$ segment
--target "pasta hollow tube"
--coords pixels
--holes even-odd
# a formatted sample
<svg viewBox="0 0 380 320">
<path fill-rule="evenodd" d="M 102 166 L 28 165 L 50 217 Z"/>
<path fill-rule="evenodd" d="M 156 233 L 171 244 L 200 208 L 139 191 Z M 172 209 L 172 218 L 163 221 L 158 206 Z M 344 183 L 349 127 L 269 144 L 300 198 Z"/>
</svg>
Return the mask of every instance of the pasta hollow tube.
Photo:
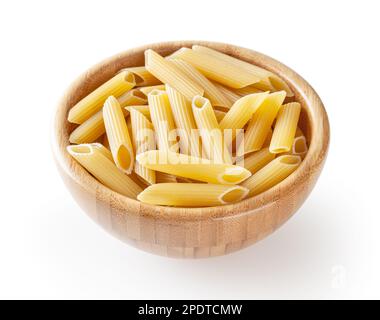
<svg viewBox="0 0 380 320">
<path fill-rule="evenodd" d="M 153 126 L 149 120 L 141 113 L 135 109 L 131 109 L 130 114 L 132 130 L 132 137 L 134 142 L 136 153 L 137 155 L 146 151 L 155 149 L 154 133 Z M 134 172 L 150 184 L 154 184 L 156 181 L 155 171 L 154 171 L 142 166 L 140 163 L 136 162 L 134 168 Z"/>
<path fill-rule="evenodd" d="M 149 86 L 158 85 L 162 82 L 155 77 L 147 70 L 145 66 L 140 66 L 138 67 L 132 67 L 126 68 L 121 70 L 121 72 L 125 71 L 130 72 L 134 75 L 136 84 L 136 86 Z"/>
<path fill-rule="evenodd" d="M 137 155 L 136 160 L 142 165 L 150 169 L 200 181 L 219 184 L 238 184 L 248 178 L 251 174 L 248 170 L 242 167 L 229 164 L 215 164 L 210 160 L 172 152 L 153 150 Z"/>
<path fill-rule="evenodd" d="M 200 86 L 187 76 L 172 63 L 161 56 L 157 53 L 150 49 L 145 51 L 145 60 L 146 68 L 159 79 L 164 83 L 171 85 L 175 89 L 184 95 L 190 102 L 192 98 L 197 95 L 203 95 L 204 91 L 202 87 Z"/>
<path fill-rule="evenodd" d="M 253 174 L 260 170 L 262 168 L 270 162 L 275 158 L 275 154 L 270 153 L 268 148 L 264 148 L 256 152 L 249 154 L 244 157 L 244 167 L 248 170 Z"/>
<path fill-rule="evenodd" d="M 160 84 L 160 85 L 149 86 L 141 87 L 136 88 L 138 89 L 144 94 L 147 96 L 151 91 L 156 90 L 160 90 L 164 91 L 165 90 L 165 86 L 164 84 Z"/>
<path fill-rule="evenodd" d="M 279 91 L 284 90 L 288 97 L 295 96 L 285 81 L 276 75 L 269 71 L 265 69 L 247 62 L 228 55 L 213 49 L 206 47 L 198 45 L 193 45 L 192 48 L 195 51 L 207 54 L 213 57 L 234 65 L 243 69 L 260 78 L 261 80 L 253 85 L 265 91 L 269 90 L 272 91 Z"/>
<path fill-rule="evenodd" d="M 172 112 L 180 139 L 179 141 L 181 153 L 188 154 L 198 157 L 201 155 L 200 148 L 199 140 L 196 135 L 192 134 L 192 130 L 195 130 L 197 127 L 193 115 L 191 103 L 179 92 L 170 86 L 171 85 L 166 84 L 166 91 L 169 99 Z"/>
<path fill-rule="evenodd" d="M 249 195 L 253 196 L 263 192 L 269 189 L 277 184 L 283 180 L 293 172 L 297 169 L 301 162 L 301 157 L 297 156 L 289 155 L 284 155 L 276 158 L 270 162 L 265 166 L 254 174 L 248 179 L 241 184 L 243 186 L 249 189 Z"/>
<path fill-rule="evenodd" d="M 231 186 L 210 184 L 190 183 L 161 183 L 150 186 L 137 196 L 141 202 L 157 205 L 189 207 L 216 206 L 237 202 L 245 198 L 248 192 L 246 188 L 239 186 Z"/>
<path fill-rule="evenodd" d="M 218 82 L 229 87 L 236 88 L 240 88 L 245 87 L 254 83 L 258 82 L 262 79 L 243 68 L 227 61 L 222 60 L 210 55 L 187 48 L 183 48 L 177 51 L 172 57 L 181 59 L 191 64 L 208 78 Z"/>
<path fill-rule="evenodd" d="M 159 150 L 174 151 L 178 151 L 178 145 L 176 139 L 176 134 L 175 125 L 172 113 L 168 96 L 165 91 L 154 90 L 148 94 L 148 100 L 151 119 L 156 133 L 156 137 Z"/>
<path fill-rule="evenodd" d="M 291 150 L 287 153 L 285 154 L 299 155 L 303 160 L 306 155 L 308 150 L 308 148 L 306 138 L 302 135 L 298 136 L 297 136 L 294 138 Z"/>
<path fill-rule="evenodd" d="M 126 109 L 128 113 L 129 115 L 132 109 L 133 109 L 141 113 L 150 121 L 150 113 L 149 106 L 147 105 L 131 105 L 133 106 L 128 106 L 123 109 Z"/>
<path fill-rule="evenodd" d="M 129 174 L 133 171 L 134 156 L 132 144 L 130 136 L 124 115 L 121 107 L 117 100 L 111 95 L 106 101 L 103 108 L 103 114 L 106 131 L 109 142 L 110 147 L 116 166 L 125 172 L 125 173 Z"/>
<path fill-rule="evenodd" d="M 289 103 L 282 106 L 279 112 L 274 129 L 269 150 L 273 153 L 278 153 L 287 152 L 291 149 L 296 132 L 301 109 L 301 105 L 296 102 L 292 102 L 294 103 Z"/>
<path fill-rule="evenodd" d="M 200 72 L 194 67 L 190 64 L 182 60 L 178 59 L 171 59 L 170 61 L 179 69 L 195 82 L 199 84 L 204 90 L 204 96 L 209 99 L 212 106 L 218 106 L 228 108 L 231 106 L 231 101 L 209 80 Z"/>
<path fill-rule="evenodd" d="M 147 104 L 147 97 L 144 93 L 137 89 L 133 89 L 129 91 L 118 97 L 117 99 L 121 107 L 123 107 L 131 105 L 143 105 Z"/>
<path fill-rule="evenodd" d="M 201 136 L 203 149 L 205 152 L 207 157 L 215 163 L 223 163 L 232 164 L 232 158 L 230 153 L 224 141 L 223 137 L 223 133 L 220 129 L 218 122 L 209 100 L 200 96 L 195 96 L 192 102 L 192 107 L 195 120 Z"/>
<path fill-rule="evenodd" d="M 226 114 L 224 118 L 220 121 L 219 126 L 221 130 L 232 129 L 232 137 L 234 138 L 236 133 L 236 129 L 242 129 L 256 111 L 267 97 L 269 93 L 265 92 L 266 93 L 261 93 L 251 94 L 243 97 L 236 101 L 231 108 Z"/>
<path fill-rule="evenodd" d="M 106 148 L 102 148 L 94 144 L 82 144 L 80 145 L 72 145 L 67 147 L 67 150 L 72 157 L 76 160 L 88 171 L 103 184 L 107 187 L 125 196 L 135 199 L 142 190 L 136 183 L 116 167 L 112 160 L 112 156 Z"/>
<path fill-rule="evenodd" d="M 271 126 L 286 96 L 286 93 L 283 91 L 279 91 L 281 92 L 270 93 L 260 106 L 258 110 L 254 113 L 248 125 L 244 138 L 244 144 L 241 144 L 238 149 L 238 154 L 241 155 L 250 152 L 256 151 L 261 149 L 269 132 L 270 132 Z"/>
<path fill-rule="evenodd" d="M 237 89 L 234 89 L 233 91 L 240 96 L 243 96 L 255 93 L 259 93 L 267 90 L 261 90 L 253 86 L 248 86 L 246 87 L 241 88 Z"/>
<path fill-rule="evenodd" d="M 81 100 L 73 107 L 69 110 L 68 121 L 74 123 L 80 124 L 89 118 L 97 112 L 102 109 L 105 101 L 108 97 L 112 95 L 116 97 L 120 96 L 125 92 L 131 89 L 135 86 L 135 82 L 133 74 L 129 72 L 125 71 L 116 75 L 105 83 L 100 86 Z"/>
<path fill-rule="evenodd" d="M 212 82 L 223 94 L 223 95 L 227 97 L 227 98 L 230 102 L 230 106 L 234 105 L 232 104 L 234 103 L 242 97 L 229 88 L 226 87 L 216 82 Z M 228 109 L 231 107 L 227 108 Z"/>
</svg>

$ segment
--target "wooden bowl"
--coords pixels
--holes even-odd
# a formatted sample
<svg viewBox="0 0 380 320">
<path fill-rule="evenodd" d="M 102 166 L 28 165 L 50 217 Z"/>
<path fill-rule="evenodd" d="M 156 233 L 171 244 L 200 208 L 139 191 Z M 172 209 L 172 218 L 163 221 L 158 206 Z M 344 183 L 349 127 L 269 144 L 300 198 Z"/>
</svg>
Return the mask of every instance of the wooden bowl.
<svg viewBox="0 0 380 320">
<path fill-rule="evenodd" d="M 329 141 L 329 124 L 327 115 L 322 102 L 311 86 L 300 76 L 292 70 L 274 59 L 252 50 L 227 44 L 198 41 L 175 41 L 148 45 L 123 52 L 101 62 L 88 70 L 73 82 L 58 105 L 55 121 L 53 145 L 56 162 L 61 175 L 66 185 L 77 202 L 86 213 L 106 230 L 121 240 L 148 252 L 171 257 L 196 258 L 223 255 L 251 245 L 272 233 L 291 217 L 302 204 L 313 188 L 320 174 L 327 154 Z M 263 193 L 235 204 L 217 207 L 199 208 L 178 208 L 148 205 L 121 195 L 102 185 L 66 153 L 66 147 L 69 143 L 69 135 L 74 126 L 67 121 L 68 111 L 74 104 L 111 77 L 119 70 L 126 67 L 144 65 L 144 50 L 151 48 L 163 55 L 167 55 L 184 46 L 189 48 L 194 44 L 204 45 L 270 70 L 284 79 L 295 93 L 295 97 L 302 105 L 300 126 L 304 131 L 309 144 L 309 151 L 299 168 L 281 183 Z"/>
</svg>

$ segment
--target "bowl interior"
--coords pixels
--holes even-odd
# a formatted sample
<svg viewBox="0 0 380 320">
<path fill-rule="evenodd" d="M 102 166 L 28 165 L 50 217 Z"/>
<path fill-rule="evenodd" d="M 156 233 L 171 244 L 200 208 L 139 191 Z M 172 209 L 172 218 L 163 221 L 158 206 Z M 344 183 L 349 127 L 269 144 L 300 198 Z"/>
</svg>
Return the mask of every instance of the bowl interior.
<svg viewBox="0 0 380 320">
<path fill-rule="evenodd" d="M 114 56 L 101 62 L 87 71 L 76 80 L 67 91 L 59 104 L 55 121 L 55 154 L 66 173 L 79 183 L 87 190 L 92 192 L 96 191 L 97 197 L 106 199 L 111 192 L 121 206 L 134 211 L 144 212 L 148 215 L 160 215 L 160 219 L 164 217 L 186 219 L 214 217 L 222 217 L 258 208 L 273 200 L 270 194 L 276 188 L 281 187 L 282 192 L 290 192 L 295 183 L 302 180 L 302 172 L 320 163 L 316 161 L 315 154 L 323 160 L 328 144 L 328 122 L 322 102 L 308 83 L 292 70 L 272 58 L 251 50 L 226 44 L 197 41 L 179 41 L 154 44 L 130 50 Z M 273 72 L 286 81 L 295 94 L 295 100 L 301 103 L 302 109 L 299 125 L 305 134 L 309 147 L 309 151 L 301 165 L 292 175 L 292 181 L 289 177 L 276 186 L 254 197 L 246 199 L 238 203 L 219 207 L 205 208 L 178 208 L 155 206 L 141 203 L 136 200 L 130 199 L 110 190 L 102 185 L 68 155 L 66 148 L 69 143 L 69 136 L 76 126 L 67 121 L 68 112 L 72 106 L 100 85 L 109 79 L 119 70 L 126 67 L 144 65 L 144 50 L 151 48 L 164 56 L 170 54 L 181 47 L 190 47 L 194 44 L 205 45 L 259 66 Z M 319 139 L 323 140 L 321 144 L 315 142 Z M 79 172 L 81 177 L 77 177 Z"/>
</svg>

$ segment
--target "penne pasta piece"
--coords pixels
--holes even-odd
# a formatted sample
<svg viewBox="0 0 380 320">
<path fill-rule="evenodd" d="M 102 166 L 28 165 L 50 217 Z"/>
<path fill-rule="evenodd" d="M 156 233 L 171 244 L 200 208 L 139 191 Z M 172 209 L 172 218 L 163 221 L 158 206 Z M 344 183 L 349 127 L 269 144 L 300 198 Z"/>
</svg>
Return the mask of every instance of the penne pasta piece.
<svg viewBox="0 0 380 320">
<path fill-rule="evenodd" d="M 276 158 L 270 162 L 265 166 L 254 174 L 240 185 L 249 189 L 249 195 L 252 196 L 256 195 L 269 189 L 279 183 L 297 169 L 301 162 L 301 157 L 297 156 L 289 155 L 284 155 Z"/>
<path fill-rule="evenodd" d="M 244 143 L 239 146 L 237 154 L 240 155 L 251 152 L 256 151 L 261 149 L 270 130 L 273 122 L 284 100 L 286 95 L 286 91 L 282 91 L 269 94 L 257 111 L 253 114 L 252 118 L 249 123 L 246 131 L 244 137 Z"/>
<path fill-rule="evenodd" d="M 176 140 L 177 136 L 176 135 L 175 125 L 172 113 L 168 96 L 165 91 L 154 90 L 148 94 L 148 99 L 150 114 L 154 128 L 155 129 L 158 148 L 159 150 L 172 151 L 178 151 L 178 144 Z"/>
<path fill-rule="evenodd" d="M 180 146 L 180 152 L 184 154 L 189 154 L 200 158 L 201 153 L 199 140 L 198 136 L 194 134 L 197 127 L 193 115 L 191 103 L 179 92 L 170 86 L 171 85 L 166 84 L 166 90 L 175 122 L 177 128 L 177 132 L 180 138 L 179 144 Z"/>
<path fill-rule="evenodd" d="M 121 194 L 131 198 L 136 199 L 137 196 L 143 189 L 139 186 L 131 179 L 116 167 L 112 160 L 112 156 L 107 149 L 96 144 L 82 144 L 80 145 L 72 145 L 67 147 L 69 154 L 83 166 L 88 171 L 103 184 L 107 187 Z"/>
<path fill-rule="evenodd" d="M 132 132 L 132 137 L 137 155 L 146 151 L 153 150 L 155 149 L 154 131 L 152 123 L 141 113 L 135 109 L 131 109 L 130 113 Z M 156 183 L 155 171 L 154 171 L 142 166 L 140 163 L 136 162 L 134 168 L 135 173 L 145 180 L 148 184 L 152 184 Z"/>
<path fill-rule="evenodd" d="M 172 63 L 161 56 L 157 53 L 150 49 L 145 51 L 145 60 L 146 68 L 159 79 L 164 83 L 171 85 L 175 89 L 184 95 L 187 99 L 191 101 L 194 96 L 199 95 L 203 96 L 204 90 L 200 86 L 187 76 Z"/>
<path fill-rule="evenodd" d="M 214 113 L 218 122 L 220 123 L 221 120 L 225 117 L 226 113 L 226 112 L 219 110 L 214 110 Z"/>
<path fill-rule="evenodd" d="M 273 153 L 278 153 L 287 152 L 291 149 L 296 132 L 301 109 L 301 104 L 294 102 L 283 105 L 279 111 L 269 149 Z"/>
<path fill-rule="evenodd" d="M 270 162 L 275 158 L 275 154 L 273 154 L 269 152 L 269 148 L 264 148 L 256 152 L 245 155 L 244 160 L 244 167 L 248 170 L 253 174 L 254 174 Z"/>
<path fill-rule="evenodd" d="M 116 166 L 128 174 L 132 172 L 133 168 L 134 158 L 132 143 L 124 115 L 121 107 L 117 100 L 111 95 L 106 101 L 103 108 L 103 114 L 105 127 L 111 150 Z"/>
<path fill-rule="evenodd" d="M 155 77 L 147 70 L 145 66 L 140 66 L 138 67 L 132 67 L 126 68 L 121 70 L 121 72 L 125 71 L 130 72 L 134 75 L 136 86 L 152 86 L 161 84 L 161 81 Z"/>
<path fill-rule="evenodd" d="M 156 175 L 156 183 L 177 183 L 177 179 L 176 176 L 166 173 L 158 171 L 155 171 Z"/>
<path fill-rule="evenodd" d="M 241 98 L 235 102 L 231 108 L 226 114 L 219 124 L 220 130 L 232 129 L 232 140 L 236 134 L 236 129 L 242 129 L 256 111 L 262 104 L 267 97 L 269 93 L 265 92 L 263 93 L 257 93 L 248 95 Z"/>
<path fill-rule="evenodd" d="M 147 105 L 131 105 L 133 106 L 128 106 L 124 108 L 128 113 L 129 115 L 131 111 L 133 109 L 139 111 L 141 113 L 150 121 L 150 113 L 149 106 Z"/>
<path fill-rule="evenodd" d="M 108 97 L 112 95 L 118 97 L 135 86 L 135 82 L 133 74 L 129 72 L 125 71 L 116 75 L 105 83 L 100 86 L 81 100 L 73 107 L 69 110 L 68 121 L 74 123 L 81 124 L 84 122 L 97 112 L 102 109 L 105 101 Z"/>
<path fill-rule="evenodd" d="M 136 88 L 141 91 L 141 92 L 147 96 L 151 91 L 156 90 L 160 90 L 164 91 L 165 90 L 165 86 L 164 84 L 160 84 L 160 85 L 149 86 L 141 87 Z"/>
<path fill-rule="evenodd" d="M 173 152 L 155 150 L 151 150 L 137 155 L 136 160 L 142 165 L 150 169 L 178 176 L 211 183 L 230 184 L 238 184 L 246 179 L 251 175 L 249 171 L 242 167 L 228 164 L 215 164 L 210 160 Z"/>
<path fill-rule="evenodd" d="M 215 59 L 220 59 L 220 60 L 233 65 L 242 69 L 250 73 L 255 76 L 261 79 L 252 85 L 255 86 L 259 89 L 266 91 L 279 91 L 284 90 L 288 97 L 295 96 L 285 81 L 273 73 L 267 70 L 260 67 L 247 62 L 228 55 L 210 48 L 198 45 L 193 45 L 192 48 L 194 51 L 209 55 Z"/>
<path fill-rule="evenodd" d="M 208 78 L 232 88 L 242 88 L 260 81 L 261 78 L 253 74 L 246 69 L 229 62 L 222 59 L 219 59 L 206 53 L 197 51 L 187 48 L 183 48 L 170 57 L 178 58 L 187 62 L 196 68 Z"/>
<path fill-rule="evenodd" d="M 216 206 L 230 204 L 244 199 L 248 192 L 246 188 L 239 186 L 230 186 L 210 184 L 192 183 L 161 183 L 150 186 L 138 195 L 138 199 L 142 202 L 157 205 L 189 207 Z"/>
<path fill-rule="evenodd" d="M 227 108 L 231 107 L 231 101 L 226 97 L 223 94 L 216 86 L 194 67 L 190 64 L 182 60 L 178 59 L 171 59 L 170 61 L 187 76 L 195 82 L 199 84 L 204 90 L 204 96 L 210 100 L 212 106 L 217 106 Z"/>
<path fill-rule="evenodd" d="M 295 132 L 295 137 L 304 136 L 305 136 L 302 130 L 297 126 L 296 133 Z"/>
<path fill-rule="evenodd" d="M 232 158 L 230 153 L 224 141 L 223 133 L 219 126 L 218 122 L 209 100 L 200 96 L 195 96 L 192 102 L 192 107 L 195 120 L 201 136 L 203 149 L 207 157 L 215 163 L 223 163 L 232 164 Z"/>
<path fill-rule="evenodd" d="M 131 105 L 143 105 L 147 104 L 147 97 L 144 93 L 137 89 L 133 89 L 118 97 L 117 99 L 121 107 L 123 107 Z"/>
<path fill-rule="evenodd" d="M 238 95 L 242 97 L 243 96 L 250 95 L 248 94 L 258 93 L 266 91 L 270 91 L 270 89 L 268 90 L 261 90 L 253 86 L 249 86 L 245 87 L 237 89 L 233 89 L 233 93 L 234 92 Z"/>
</svg>

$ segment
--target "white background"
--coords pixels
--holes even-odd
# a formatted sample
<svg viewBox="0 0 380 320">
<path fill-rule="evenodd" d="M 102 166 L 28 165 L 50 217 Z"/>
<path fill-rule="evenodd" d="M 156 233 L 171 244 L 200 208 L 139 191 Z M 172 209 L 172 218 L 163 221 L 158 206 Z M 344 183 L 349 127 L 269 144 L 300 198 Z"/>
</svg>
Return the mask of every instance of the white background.
<svg viewBox="0 0 380 320">
<path fill-rule="evenodd" d="M 0 236 L 0 298 L 224 298 L 262 299 L 269 298 L 380 298 L 379 121 L 380 113 L 379 92 L 380 54 L 379 37 L 380 25 L 378 1 L 191 1 L 16 1 L 0 1 L 0 132 L 1 171 Z M 332 133 L 330 151 L 324 171 L 314 191 L 296 215 L 278 231 L 258 244 L 232 255 L 204 260 L 176 260 L 151 255 L 125 245 L 104 232 L 81 211 L 65 188 L 55 168 L 50 149 L 50 125 L 57 100 L 73 79 L 95 63 L 122 50 L 153 42 L 182 39 L 214 40 L 244 46 L 267 54 L 283 62 L 298 72 L 312 84 L 324 102 L 330 118 Z"/>
</svg>

